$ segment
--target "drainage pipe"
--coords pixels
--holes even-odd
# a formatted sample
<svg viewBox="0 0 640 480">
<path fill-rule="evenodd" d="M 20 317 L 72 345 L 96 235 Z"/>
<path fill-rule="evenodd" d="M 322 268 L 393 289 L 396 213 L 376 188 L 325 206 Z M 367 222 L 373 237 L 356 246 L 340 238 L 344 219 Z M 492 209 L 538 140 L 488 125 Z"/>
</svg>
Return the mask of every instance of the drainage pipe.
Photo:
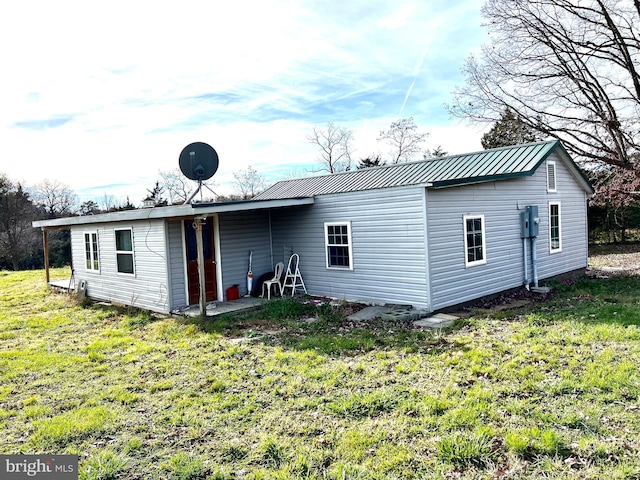
<svg viewBox="0 0 640 480">
<path fill-rule="evenodd" d="M 528 265 L 527 244 L 527 239 L 525 236 L 523 239 L 523 248 L 524 270 L 524 285 L 527 290 L 529 289 Z"/>
<path fill-rule="evenodd" d="M 536 236 L 535 238 L 535 236 L 531 238 L 532 260 L 533 280 L 534 284 L 534 288 L 538 288 L 538 282 L 537 259 Z"/>
</svg>

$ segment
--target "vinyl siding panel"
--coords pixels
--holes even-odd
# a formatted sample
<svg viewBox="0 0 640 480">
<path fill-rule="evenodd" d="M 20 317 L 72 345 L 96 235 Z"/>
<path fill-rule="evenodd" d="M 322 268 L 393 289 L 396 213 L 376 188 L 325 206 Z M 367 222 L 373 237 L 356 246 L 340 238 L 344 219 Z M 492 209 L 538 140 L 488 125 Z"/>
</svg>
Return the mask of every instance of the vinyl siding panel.
<svg viewBox="0 0 640 480">
<path fill-rule="evenodd" d="M 71 227 L 71 233 L 75 281 L 85 280 L 87 284 L 87 295 L 93 299 L 125 304 L 160 312 L 168 312 L 170 307 L 167 268 L 167 259 L 165 228 L 165 221 L 161 219 L 147 221 L 98 224 L 87 226 Z M 132 228 L 135 275 L 120 274 L 116 271 L 115 230 Z M 84 249 L 84 232 L 97 232 L 100 267 L 100 272 L 89 271 L 85 268 Z"/>
<path fill-rule="evenodd" d="M 182 221 L 169 221 L 167 224 L 167 230 L 169 261 L 170 295 L 170 310 L 182 307 L 187 306 L 186 279 L 185 264 L 186 254 L 184 249 Z"/>
<path fill-rule="evenodd" d="M 269 212 L 263 210 L 246 212 L 226 213 L 219 213 L 220 251 L 222 278 L 217 280 L 223 282 L 223 294 L 231 285 L 238 285 L 241 296 L 247 293 L 247 277 L 249 257 L 249 251 L 253 251 L 252 270 L 254 277 L 254 285 L 262 274 L 273 271 L 271 256 L 269 228 Z"/>
<path fill-rule="evenodd" d="M 429 254 L 432 293 L 434 310 L 464 302 L 524 284 L 523 241 L 520 237 L 520 211 L 529 205 L 538 205 L 540 222 L 536 249 L 538 260 L 538 277 L 543 279 L 587 266 L 586 206 L 585 194 L 559 159 L 552 155 L 556 162 L 558 189 L 556 193 L 547 193 L 546 168 L 544 162 L 537 170 L 533 176 L 459 187 L 428 191 L 427 201 L 428 209 Z M 486 264 L 469 267 L 465 266 L 463 215 L 485 215 L 485 245 Z M 562 252 L 549 254 L 549 201 L 559 201 L 561 205 L 561 222 Z M 527 246 L 529 279 L 532 279 L 530 242 Z"/>
<path fill-rule="evenodd" d="M 272 224 L 275 261 L 287 262 L 290 254 L 294 252 L 300 254 L 300 268 L 306 287 L 310 294 L 353 300 L 406 304 L 427 307 L 429 303 L 426 270 L 424 216 L 424 188 L 410 187 L 317 196 L 313 206 L 292 208 L 272 212 Z M 338 270 L 326 268 L 324 222 L 351 222 L 353 270 Z"/>
<path fill-rule="evenodd" d="M 558 161 L 556 165 L 556 176 L 557 192 L 548 194 L 545 202 L 540 204 L 540 235 L 538 241 L 538 255 L 539 275 L 544 278 L 581 268 L 586 268 L 588 260 L 588 241 L 586 199 L 584 192 L 579 190 L 572 177 L 562 163 Z M 549 202 L 559 202 L 561 206 L 561 235 L 562 251 L 557 253 L 550 253 L 550 235 Z"/>
</svg>

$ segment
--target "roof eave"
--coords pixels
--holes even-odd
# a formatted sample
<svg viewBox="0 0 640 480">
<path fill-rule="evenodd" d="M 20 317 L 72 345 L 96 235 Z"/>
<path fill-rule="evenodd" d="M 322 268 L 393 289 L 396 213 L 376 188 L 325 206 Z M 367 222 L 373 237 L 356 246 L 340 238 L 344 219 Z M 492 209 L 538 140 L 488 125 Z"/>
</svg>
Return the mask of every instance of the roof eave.
<svg viewBox="0 0 640 480">
<path fill-rule="evenodd" d="M 196 204 L 131 210 L 93 215 L 69 217 L 46 220 L 40 220 L 32 222 L 32 227 L 47 229 L 62 228 L 80 225 L 107 223 L 125 222 L 154 219 L 167 219 L 221 213 L 268 209 L 314 204 L 314 197 L 295 197 L 297 198 L 285 199 L 248 201 L 238 203 Z"/>
<path fill-rule="evenodd" d="M 577 182 L 582 186 L 584 190 L 588 193 L 590 197 L 595 194 L 595 190 L 588 179 L 582 171 L 578 166 L 573 160 L 571 156 L 565 148 L 563 144 L 558 140 L 557 145 L 561 153 L 564 157 L 565 162 L 570 164 L 572 173 Z"/>
</svg>

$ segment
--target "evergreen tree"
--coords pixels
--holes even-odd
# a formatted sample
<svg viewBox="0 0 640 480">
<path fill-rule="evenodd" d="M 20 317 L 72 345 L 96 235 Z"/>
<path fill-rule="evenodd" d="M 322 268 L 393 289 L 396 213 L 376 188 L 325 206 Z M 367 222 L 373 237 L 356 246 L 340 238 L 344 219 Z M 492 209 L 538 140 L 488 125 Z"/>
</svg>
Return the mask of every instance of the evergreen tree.
<svg viewBox="0 0 640 480">
<path fill-rule="evenodd" d="M 162 196 L 164 192 L 164 188 L 157 179 L 154 187 L 151 189 L 147 189 L 148 195 L 142 200 L 145 201 L 151 200 L 154 201 L 154 206 L 168 206 L 168 201 L 164 198 Z M 131 205 L 128 196 L 127 199 L 127 203 L 119 210 L 127 210 L 135 207 Z"/>
<path fill-rule="evenodd" d="M 386 165 L 386 162 L 381 158 L 380 154 L 373 154 L 365 158 L 360 159 L 356 169 L 361 169 L 366 168 Z"/>
<path fill-rule="evenodd" d="M 97 203 L 93 200 L 89 200 L 84 202 L 80 205 L 79 210 L 80 215 L 90 215 L 97 214 L 101 212 L 99 207 Z"/>
<path fill-rule="evenodd" d="M 439 146 L 432 150 L 428 154 L 430 158 L 440 158 L 444 157 L 448 155 L 448 152 L 443 150 L 442 146 L 440 144 Z"/>
<path fill-rule="evenodd" d="M 514 145 L 532 142 L 539 140 L 539 136 L 536 131 L 527 125 L 510 109 L 506 108 L 500 119 L 494 125 L 489 132 L 485 133 L 481 139 L 481 143 L 484 149 L 488 149 Z"/>
</svg>

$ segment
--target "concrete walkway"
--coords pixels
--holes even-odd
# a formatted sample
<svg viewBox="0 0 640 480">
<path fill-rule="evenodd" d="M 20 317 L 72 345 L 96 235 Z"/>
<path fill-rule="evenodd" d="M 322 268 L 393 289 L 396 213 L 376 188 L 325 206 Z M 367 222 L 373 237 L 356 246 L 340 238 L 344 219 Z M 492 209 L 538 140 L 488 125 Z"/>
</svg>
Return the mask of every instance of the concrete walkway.
<svg viewBox="0 0 640 480">
<path fill-rule="evenodd" d="M 217 316 L 225 313 L 238 312 L 257 308 L 267 301 L 266 299 L 255 297 L 242 297 L 237 300 L 221 302 L 210 302 L 207 304 L 206 313 L 207 316 Z M 177 315 L 191 317 L 198 317 L 200 314 L 200 310 L 199 305 L 192 305 L 185 308 L 172 311 L 172 314 Z"/>
<path fill-rule="evenodd" d="M 54 280 L 49 282 L 49 287 L 55 291 L 62 292 L 69 292 L 75 290 L 75 282 L 73 278 L 68 279 Z"/>
<path fill-rule="evenodd" d="M 412 323 L 416 326 L 427 328 L 446 328 L 452 325 L 459 317 L 455 315 L 447 314 L 443 313 L 439 313 L 430 317 L 415 321 Z"/>
<path fill-rule="evenodd" d="M 414 308 L 408 305 L 384 305 L 380 306 L 369 306 L 347 317 L 347 321 L 362 322 L 379 318 L 384 321 L 401 321 L 412 322 L 415 326 L 427 328 L 445 328 L 450 326 L 460 317 L 453 315 L 445 314 L 441 313 L 431 316 L 429 311 Z"/>
</svg>

